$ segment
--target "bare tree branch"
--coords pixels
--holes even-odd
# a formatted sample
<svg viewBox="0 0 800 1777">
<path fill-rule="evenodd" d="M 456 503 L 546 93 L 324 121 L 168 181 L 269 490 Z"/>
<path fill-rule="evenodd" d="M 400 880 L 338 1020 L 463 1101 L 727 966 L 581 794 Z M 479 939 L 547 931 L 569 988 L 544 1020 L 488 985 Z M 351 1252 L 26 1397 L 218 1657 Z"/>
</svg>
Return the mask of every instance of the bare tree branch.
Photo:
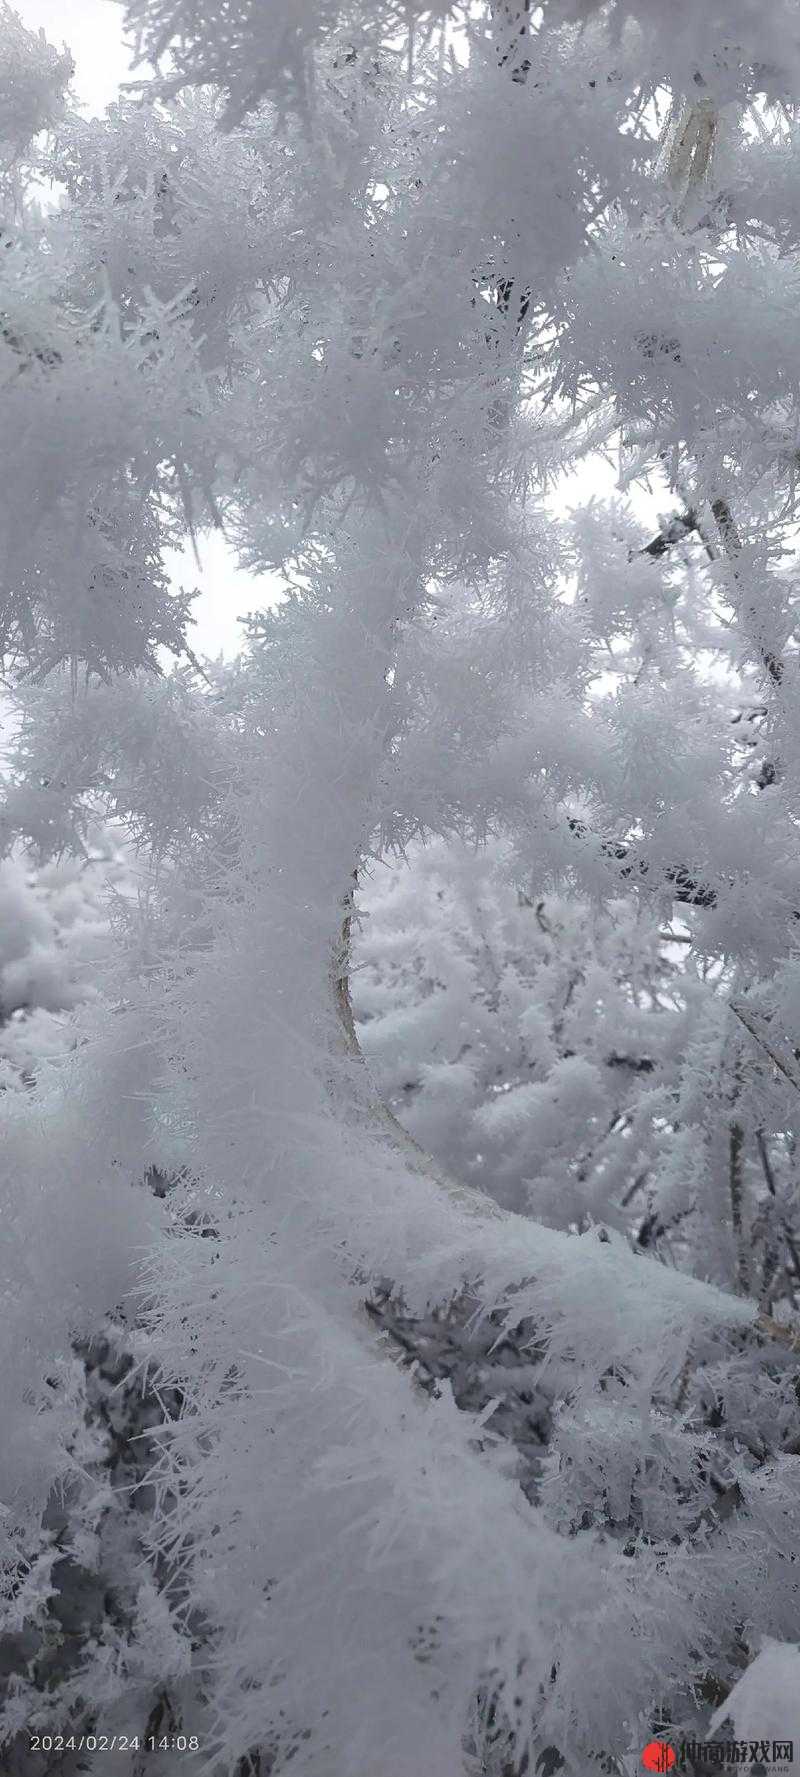
<svg viewBox="0 0 800 1777">
<path fill-rule="evenodd" d="M 643 555 L 656 559 L 663 557 L 673 545 L 683 540 L 693 532 L 699 532 L 698 514 L 692 508 L 684 514 L 676 514 L 657 534 L 648 544 L 638 551 L 629 551 L 629 559 Z"/>
<path fill-rule="evenodd" d="M 740 1123 L 734 1119 L 729 1126 L 729 1191 L 732 1221 L 736 1252 L 737 1283 L 742 1294 L 749 1294 L 749 1271 L 745 1246 L 745 1236 L 743 1212 L 743 1160 L 744 1130 Z"/>
<path fill-rule="evenodd" d="M 794 1088 L 800 1093 L 800 1080 L 794 1072 L 773 1047 L 758 1028 L 749 1012 L 734 1002 L 728 1001 L 729 1008 L 745 1027 L 758 1045 Z"/>
</svg>

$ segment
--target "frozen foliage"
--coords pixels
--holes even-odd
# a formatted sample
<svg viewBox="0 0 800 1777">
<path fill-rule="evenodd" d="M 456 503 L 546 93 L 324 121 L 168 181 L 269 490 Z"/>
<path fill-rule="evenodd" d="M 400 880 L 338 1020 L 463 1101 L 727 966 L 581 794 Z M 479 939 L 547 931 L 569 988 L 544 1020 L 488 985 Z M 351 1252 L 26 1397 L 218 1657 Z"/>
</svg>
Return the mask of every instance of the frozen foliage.
<svg viewBox="0 0 800 1777">
<path fill-rule="evenodd" d="M 429 31 L 431 17 L 445 19 L 454 14 L 463 22 L 467 9 L 462 1 L 436 0 L 434 5 L 392 3 L 378 17 L 369 5 L 358 5 L 345 15 L 337 0 L 225 0 L 136 0 L 126 7 L 126 22 L 139 62 L 146 57 L 156 69 L 165 55 L 169 59 L 168 72 L 159 83 L 160 89 L 171 93 L 187 85 L 214 84 L 228 95 L 227 122 L 238 122 L 265 94 L 305 103 L 309 79 L 313 77 L 313 52 L 319 41 L 328 42 L 341 26 L 357 20 L 358 37 L 374 51 L 421 14 Z"/>
<path fill-rule="evenodd" d="M 753 1042 L 744 1051 L 728 1006 L 730 983 L 724 972 L 703 976 L 684 949 L 686 935 L 663 930 L 648 905 L 616 900 L 598 907 L 572 896 L 532 898 L 520 890 L 507 848 L 441 845 L 413 849 L 404 865 L 375 868 L 361 896 L 352 988 L 361 1044 L 384 1097 L 412 1134 L 454 1176 L 479 1186 L 510 1208 L 558 1227 L 584 1230 L 596 1223 L 628 1233 L 638 1246 L 735 1289 L 742 1275 L 756 1294 L 793 1303 L 799 1223 L 791 1146 L 797 1124 L 792 1092 Z M 740 1199 L 730 1203 L 731 1105 L 737 1103 L 740 1119 L 734 1142 Z"/>
<path fill-rule="evenodd" d="M 799 1761 L 797 1747 L 800 1736 L 800 1709 L 797 1702 L 800 1691 L 800 1649 L 796 1646 L 767 1642 L 733 1688 L 729 1696 L 712 1717 L 711 1727 L 716 1728 L 726 1721 L 732 1722 L 737 1738 L 754 1738 L 762 1732 L 766 1721 L 780 1721 L 784 1726 L 786 1738 L 794 1741 L 794 1756 L 789 1762 L 789 1769 L 797 1769 Z"/>
<path fill-rule="evenodd" d="M 119 1316 L 95 1331 L 90 1341 L 77 1341 L 68 1359 L 53 1365 L 47 1386 L 61 1404 L 66 1466 L 62 1487 L 49 1501 L 38 1537 L 31 1542 L 19 1586 L 6 1616 L 0 1646 L 0 1684 L 4 1705 L 4 1764 L 11 1777 L 22 1777 L 32 1767 L 31 1732 L 51 1732 L 84 1710 L 89 1667 L 96 1705 L 102 1707 L 128 1690 L 132 1736 L 144 1724 L 151 1734 L 169 1717 L 169 1695 L 177 1692 L 190 1663 L 190 1640 L 177 1632 L 155 1571 L 150 1567 L 147 1532 L 153 1497 L 146 1477 L 157 1449 L 153 1437 L 165 1417 L 179 1411 L 180 1402 L 144 1382 L 136 1362 L 137 1340 Z M 69 1773 L 86 1768 L 79 1754 L 61 1753 L 60 1768 Z M 166 1768 L 153 1756 L 154 1769 Z"/>
<path fill-rule="evenodd" d="M 37 1483 L 51 1472 L 57 1443 L 47 1413 L 30 1425 L 30 1389 L 40 1390 L 42 1361 L 58 1360 L 73 1329 L 92 1324 L 112 1270 L 122 1291 L 129 1263 L 126 1249 L 134 1224 L 128 1204 L 106 1208 L 102 1182 L 115 1165 L 113 1125 L 126 1119 L 111 1109 L 106 1127 L 107 1153 L 97 1156 L 97 1184 L 81 1172 L 89 1159 L 80 1134 L 82 1115 L 91 1110 L 91 1069 L 75 1070 L 81 1050 L 93 1051 L 105 1017 L 97 983 L 109 975 L 115 918 L 123 922 L 136 897 L 136 873 L 114 833 L 93 824 L 81 858 L 65 856 L 36 868 L 32 857 L 18 851 L 0 864 L 0 1088 L 3 1111 L 3 1173 L 8 1188 L 28 1178 L 27 1191 L 8 1190 L 4 1207 L 5 1229 L 3 1272 L 5 1335 L 14 1354 L 14 1369 L 4 1374 L 5 1435 L 3 1461 L 6 1497 L 13 1500 L 21 1477 L 36 1499 Z M 69 1193 L 61 1194 L 49 1149 L 57 1140 L 63 1183 L 72 1175 L 86 1194 L 86 1214 L 93 1199 L 96 1220 L 89 1245 L 85 1223 L 73 1224 Z M 72 1091 L 77 1095 L 69 1117 L 63 1111 Z M 64 1411 L 56 1400 L 52 1417 L 64 1422 Z M 68 1125 L 72 1125 L 73 1151 L 70 1159 Z M 141 1238 L 145 1238 L 146 1219 L 140 1220 Z"/>
<path fill-rule="evenodd" d="M 237 121 L 264 96 L 277 94 L 308 103 L 314 46 L 327 43 L 339 30 L 375 46 L 397 47 L 403 33 L 414 28 L 423 42 L 440 21 L 485 32 L 486 12 L 461 0 L 405 0 L 376 7 L 361 0 L 342 5 L 339 0 L 122 0 L 132 44 L 157 67 L 168 57 L 168 72 L 162 76 L 165 91 L 210 81 L 228 92 L 228 121 Z M 610 40 L 640 62 L 643 84 L 669 84 L 679 94 L 702 82 L 713 103 L 749 96 L 754 88 L 783 96 L 796 95 L 800 70 L 800 27 L 792 0 L 775 0 L 767 9 L 757 0 L 676 0 L 667 13 L 659 0 L 546 0 L 540 12 L 541 28 L 557 30 L 567 19 L 585 26 L 600 17 L 608 23 Z M 519 68 L 526 58 L 522 0 L 495 0 L 490 12 L 492 34 L 501 45 L 506 65 Z"/>
<path fill-rule="evenodd" d="M 80 698 L 67 695 L 63 674 L 53 674 L 44 686 L 25 685 L 18 699 L 19 728 L 9 751 L 11 770 L 0 820 L 1 837 L 22 834 L 33 855 L 44 861 L 68 852 L 85 858 L 101 820 L 108 815 L 125 826 L 142 848 L 158 859 L 186 843 L 187 837 L 208 837 L 228 771 L 228 740 L 215 701 L 198 699 L 186 674 L 177 671 L 167 676 L 142 679 L 119 675 L 110 682 L 88 682 Z M 147 875 L 140 857 L 140 879 Z"/>
<path fill-rule="evenodd" d="M 153 870 L 74 1053 L 3 1103 L 2 1523 L 12 1655 L 3 1731 L 17 1754 L 23 1721 L 198 1726 L 213 1777 L 292 1770 L 293 1777 L 502 1777 L 623 1760 L 661 1727 L 702 1736 L 754 1653 L 797 1640 L 797 936 L 795 499 L 798 409 L 794 10 L 727 9 L 679 7 L 665 30 L 652 5 L 436 8 L 143 0 L 127 13 L 164 80 L 96 124 L 64 116 L 35 163 L 60 170 L 64 202 L 42 222 L 27 204 L 19 149 L 15 229 L 2 256 L 5 431 L 0 462 L 0 592 L 8 666 L 26 700 L 2 832 L 46 860 L 81 847 L 96 804 L 128 822 Z M 251 624 L 245 659 L 201 681 L 188 650 L 189 599 L 168 587 L 162 551 L 213 522 L 253 572 L 281 571 L 287 597 Z M 387 927 L 359 977 L 388 1094 L 419 1075 L 417 1142 L 378 1093 L 356 1039 L 348 984 L 355 887 L 413 848 L 425 928 L 392 949 Z M 90 1354 L 102 1327 L 127 1378 L 126 1352 L 165 1402 L 136 1531 L 106 1472 L 110 1408 Z M 618 497 L 559 518 L 551 498 L 564 472 L 601 450 L 619 461 Z M 41 1646 L 69 1610 L 82 1612 L 77 1667 L 58 1645 L 48 1690 Z M 653 534 L 635 516 L 641 486 L 663 507 Z M 477 922 L 488 893 L 490 961 Z M 138 1423 L 130 1388 L 120 1438 Z M 164 649 L 190 662 L 164 677 Z M 119 1608 L 96 1600 L 106 1574 Z"/>
<path fill-rule="evenodd" d="M 109 897 L 131 890 L 131 877 L 113 835 L 96 831 L 91 835 L 92 849 L 81 859 L 66 857 L 35 870 L 29 857 L 14 855 L 0 863 L 0 1082 L 9 1089 L 31 1083 L 38 1063 L 71 1047 L 77 1038 L 69 1013 L 77 1006 L 96 997 L 98 973 L 112 952 Z"/>
<path fill-rule="evenodd" d="M 5 172 L 11 158 L 26 148 L 38 132 L 52 127 L 62 117 L 64 90 L 73 72 L 73 65 L 68 54 L 59 54 L 46 40 L 43 32 L 35 35 L 24 28 L 14 10 L 3 0 L 0 16 L 2 43 L 0 50 L 0 141 Z"/>
</svg>

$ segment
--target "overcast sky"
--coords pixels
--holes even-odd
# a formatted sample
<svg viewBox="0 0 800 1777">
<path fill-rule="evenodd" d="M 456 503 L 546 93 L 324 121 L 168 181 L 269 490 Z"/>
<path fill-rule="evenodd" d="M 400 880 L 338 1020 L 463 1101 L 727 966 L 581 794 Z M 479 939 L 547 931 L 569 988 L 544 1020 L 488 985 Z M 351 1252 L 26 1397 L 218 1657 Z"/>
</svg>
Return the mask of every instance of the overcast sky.
<svg viewBox="0 0 800 1777">
<path fill-rule="evenodd" d="M 75 90 L 91 112 L 100 113 L 116 95 L 120 85 L 129 75 L 129 65 L 122 39 L 123 9 L 115 0 L 11 0 L 15 9 L 29 28 L 43 28 L 49 40 L 60 49 L 65 43 L 72 53 L 76 67 Z"/>
</svg>

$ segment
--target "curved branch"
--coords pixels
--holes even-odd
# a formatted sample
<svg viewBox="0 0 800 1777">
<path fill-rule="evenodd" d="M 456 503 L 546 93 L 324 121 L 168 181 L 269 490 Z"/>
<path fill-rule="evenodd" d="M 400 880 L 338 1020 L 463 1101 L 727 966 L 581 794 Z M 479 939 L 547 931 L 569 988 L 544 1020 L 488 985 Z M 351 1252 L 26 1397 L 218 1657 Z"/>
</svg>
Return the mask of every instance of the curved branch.
<svg viewBox="0 0 800 1777">
<path fill-rule="evenodd" d="M 470 1215 L 485 1221 L 508 1221 L 511 1214 L 483 1191 L 452 1179 L 414 1139 L 379 1096 L 370 1081 L 369 1114 L 394 1149 L 415 1172 L 421 1173 L 440 1191 L 444 1191 L 455 1204 Z M 349 976 L 354 895 L 358 875 L 354 872 L 352 885 L 345 900 L 343 922 L 333 952 L 331 971 L 331 990 L 347 1050 L 369 1079 L 369 1070 L 358 1040 L 350 995 Z M 753 1320 L 753 1330 L 762 1337 L 800 1355 L 800 1326 L 780 1324 L 761 1312 Z M 732 1005 L 732 1009 L 755 1035 L 739 1008 Z"/>
<path fill-rule="evenodd" d="M 359 1042 L 353 1014 L 349 980 L 354 896 L 358 872 L 353 872 L 353 884 L 344 902 L 344 915 L 339 937 L 334 947 L 331 971 L 332 994 L 347 1053 L 355 1060 L 369 1082 L 368 1114 L 395 1151 L 400 1153 L 406 1165 L 417 1173 L 422 1173 L 439 1191 L 443 1191 L 457 1206 L 471 1215 L 487 1221 L 507 1219 L 507 1212 L 492 1198 L 480 1190 L 450 1178 L 394 1115 L 373 1086 L 367 1063 Z"/>
</svg>

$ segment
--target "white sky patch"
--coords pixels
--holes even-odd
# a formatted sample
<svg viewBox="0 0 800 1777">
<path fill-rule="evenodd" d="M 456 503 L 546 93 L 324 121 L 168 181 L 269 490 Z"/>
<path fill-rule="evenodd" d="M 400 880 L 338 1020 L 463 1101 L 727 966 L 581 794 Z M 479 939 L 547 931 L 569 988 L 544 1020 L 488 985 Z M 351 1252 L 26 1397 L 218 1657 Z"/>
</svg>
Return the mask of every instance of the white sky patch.
<svg viewBox="0 0 800 1777">
<path fill-rule="evenodd" d="M 187 592 L 198 588 L 200 594 L 193 606 L 194 623 L 189 629 L 187 639 L 194 653 L 200 657 L 214 659 L 221 655 L 229 659 L 238 652 L 243 639 L 239 618 L 254 610 L 265 609 L 278 602 L 284 587 L 275 575 L 255 576 L 239 568 L 224 538 L 215 530 L 198 535 L 199 567 L 190 541 L 180 550 L 164 550 L 164 562 L 173 583 Z"/>
<path fill-rule="evenodd" d="M 65 44 L 70 51 L 76 66 L 74 92 L 90 114 L 101 114 L 107 105 L 116 99 L 121 84 L 132 76 L 122 34 L 123 11 L 113 0 L 13 0 L 14 8 L 28 29 L 43 29 L 49 41 L 60 50 Z"/>
</svg>

